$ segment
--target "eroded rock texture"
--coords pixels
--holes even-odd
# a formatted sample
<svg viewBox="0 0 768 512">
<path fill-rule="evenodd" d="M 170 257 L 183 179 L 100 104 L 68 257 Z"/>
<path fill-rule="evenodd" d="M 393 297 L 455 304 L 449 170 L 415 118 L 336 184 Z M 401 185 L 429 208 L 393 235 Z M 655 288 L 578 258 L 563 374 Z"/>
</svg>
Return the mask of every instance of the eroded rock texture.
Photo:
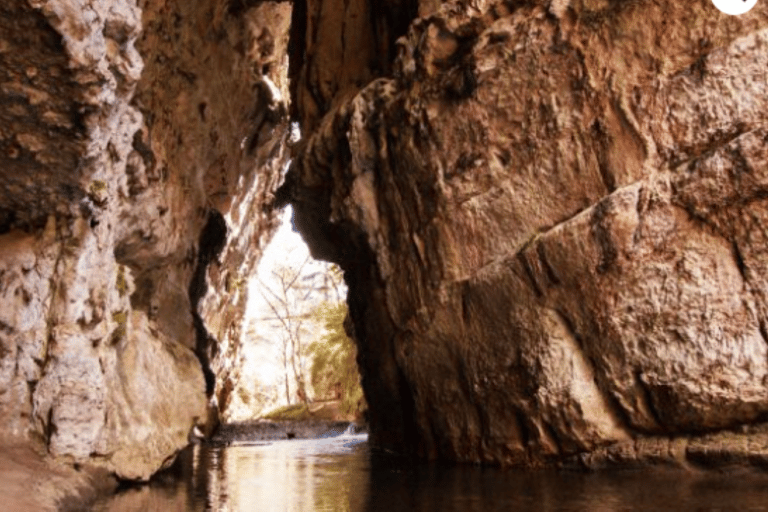
<svg viewBox="0 0 768 512">
<path fill-rule="evenodd" d="M 294 204 L 297 222 L 317 255 L 340 263 L 346 272 L 374 443 L 385 448 L 452 460 L 537 465 L 558 461 L 598 463 L 633 458 L 701 462 L 715 438 L 697 435 L 759 422 L 768 413 L 768 240 L 768 5 L 760 4 L 743 16 L 724 16 L 707 0 L 680 3 L 648 1 L 458 2 L 349 2 L 297 1 L 295 15 L 305 14 L 306 25 L 294 24 L 294 41 L 306 48 L 302 59 L 292 56 L 297 114 L 305 131 L 284 191 Z M 356 39 L 346 28 L 374 18 L 385 27 Z M 403 31 L 402 16 L 420 16 Z M 343 74 L 335 71 L 338 60 L 350 61 Z M 384 10 L 391 18 L 372 15 Z"/>
<path fill-rule="evenodd" d="M 211 408 L 225 407 L 234 385 L 246 278 L 275 226 L 270 204 L 288 157 L 289 108 L 306 136 L 293 150 L 294 165 L 277 199 L 294 203 L 297 223 L 317 255 L 345 268 L 374 444 L 431 458 L 529 465 L 641 460 L 699 463 L 738 454 L 765 458 L 768 366 L 768 203 L 768 4 L 736 18 L 721 14 L 706 0 L 688 2 L 563 0 L 525 2 L 405 0 L 298 0 L 293 2 L 130 0 L 10 0 L 0 10 L 0 435 L 37 437 L 58 459 L 99 464 L 124 478 L 146 479 L 185 444 L 192 425 L 212 426 Z M 288 107 L 287 54 L 291 59 L 291 103 Z"/>
<path fill-rule="evenodd" d="M 268 204 L 286 162 L 287 32 L 291 7 L 266 1 L 253 8 L 216 1 L 190 3 L 159 0 L 12 0 L 0 6 L 0 354 L 0 436 L 33 436 L 42 440 L 53 457 L 105 466 L 122 478 L 147 479 L 185 445 L 192 425 L 212 426 L 209 408 L 225 400 L 244 302 L 243 282 L 276 222 Z"/>
</svg>

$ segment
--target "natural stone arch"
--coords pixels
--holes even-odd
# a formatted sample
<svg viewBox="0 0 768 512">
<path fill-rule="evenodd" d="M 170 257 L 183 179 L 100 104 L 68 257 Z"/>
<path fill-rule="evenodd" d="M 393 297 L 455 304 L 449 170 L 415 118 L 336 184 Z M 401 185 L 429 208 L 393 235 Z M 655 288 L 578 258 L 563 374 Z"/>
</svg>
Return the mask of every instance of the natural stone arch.
<svg viewBox="0 0 768 512">
<path fill-rule="evenodd" d="M 340 263 L 345 270 L 375 446 L 434 458 L 525 465 L 635 459 L 660 451 L 671 461 L 700 460 L 727 428 L 745 426 L 749 439 L 762 439 L 757 423 L 765 413 L 765 216 L 766 8 L 762 3 L 745 15 L 725 19 L 705 0 L 686 5 L 652 2 L 317 2 L 145 2 L 97 0 L 75 10 L 67 0 L 16 0 L 0 8 L 3 117 L 0 193 L 0 290 L 6 305 L 0 318 L 0 410 L 10 419 L 0 427 L 5 435 L 36 435 L 53 455 L 98 464 L 125 478 L 146 479 L 182 446 L 193 423 L 213 426 L 216 404 L 204 393 L 221 399 L 231 384 L 244 298 L 236 284 L 253 265 L 275 226 L 275 207 L 291 202 L 299 225 L 316 256 Z M 290 120 L 300 122 L 304 140 L 290 145 Z M 294 160 L 284 185 L 277 191 L 288 157 Z"/>
</svg>

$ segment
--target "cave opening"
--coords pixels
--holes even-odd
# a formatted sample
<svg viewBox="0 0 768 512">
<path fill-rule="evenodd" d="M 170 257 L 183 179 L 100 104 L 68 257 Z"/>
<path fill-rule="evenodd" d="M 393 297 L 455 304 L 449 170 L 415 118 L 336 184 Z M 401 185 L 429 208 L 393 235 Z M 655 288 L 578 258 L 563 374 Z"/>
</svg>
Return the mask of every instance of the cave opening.
<svg viewBox="0 0 768 512">
<path fill-rule="evenodd" d="M 70 0 L 18 0 L 0 9 L 0 249 L 0 431 L 4 443 L 34 443 L 35 452 L 79 469 L 93 465 L 120 479 L 146 482 L 197 436 L 215 445 L 216 427 L 262 417 L 365 419 L 372 449 L 436 460 L 524 467 L 766 465 L 761 453 L 768 402 L 766 268 L 766 119 L 767 19 L 766 4 L 724 21 L 713 3 L 613 2 L 206 0 L 199 2 L 97 0 L 86 10 Z M 43 481 L 37 464 L 26 473 Z M 279 438 L 302 438 L 297 428 Z"/>
<path fill-rule="evenodd" d="M 223 422 L 239 422 L 261 417 L 284 419 L 361 420 L 365 407 L 356 360 L 356 346 L 348 334 L 346 297 L 347 290 L 342 271 L 337 265 L 313 258 L 308 247 L 294 226 L 292 206 L 287 206 L 278 214 L 279 226 L 262 254 L 257 267 L 247 281 L 248 300 L 241 328 L 240 355 L 236 362 L 237 368 L 231 375 L 231 388 L 220 405 Z"/>
</svg>

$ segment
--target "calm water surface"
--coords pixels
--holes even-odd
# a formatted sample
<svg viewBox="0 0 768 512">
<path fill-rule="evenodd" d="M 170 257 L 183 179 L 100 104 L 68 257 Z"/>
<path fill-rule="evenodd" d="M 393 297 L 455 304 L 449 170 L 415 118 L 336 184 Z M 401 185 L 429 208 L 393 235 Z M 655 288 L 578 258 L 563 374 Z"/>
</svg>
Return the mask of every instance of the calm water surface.
<svg viewBox="0 0 768 512">
<path fill-rule="evenodd" d="M 544 472 L 525 473 L 473 467 L 445 467 L 419 464 L 370 454 L 365 435 L 345 435 L 330 439 L 277 441 L 268 444 L 221 447 L 198 445 L 184 452 L 175 472 L 166 474 L 150 485 L 125 489 L 96 506 L 98 512 L 250 511 L 281 512 L 329 511 L 370 512 L 418 511 L 422 512 L 559 511 L 725 511 L 768 510 L 768 475 L 720 473 L 692 476 L 678 472 L 666 473 L 611 472 L 599 473 Z"/>
</svg>

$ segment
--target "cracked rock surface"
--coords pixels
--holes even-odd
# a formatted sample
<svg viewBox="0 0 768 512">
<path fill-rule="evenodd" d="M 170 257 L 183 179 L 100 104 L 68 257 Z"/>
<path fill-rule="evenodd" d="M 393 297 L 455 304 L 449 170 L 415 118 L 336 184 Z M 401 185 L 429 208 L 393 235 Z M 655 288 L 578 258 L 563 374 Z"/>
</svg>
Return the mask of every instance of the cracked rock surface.
<svg viewBox="0 0 768 512">
<path fill-rule="evenodd" d="M 236 373 L 238 331 L 246 300 L 242 284 L 277 224 L 269 204 L 287 158 L 284 141 L 287 133 L 287 42 L 290 5 L 267 2 L 238 12 L 217 1 L 186 3 L 158 0 L 12 0 L 0 6 L 0 366 L 0 435 L 32 438 L 59 462 L 99 465 L 123 479 L 146 480 L 187 444 L 189 431 L 196 425 L 209 432 L 216 424 L 216 408 L 225 406 Z"/>
<path fill-rule="evenodd" d="M 744 16 L 723 16 L 706 0 L 685 3 L 572 1 L 519 4 L 498 1 L 385 3 L 387 12 L 416 13 L 407 31 L 379 31 L 397 50 L 388 64 L 359 62 L 346 74 L 323 75 L 334 55 L 349 55 L 345 43 L 324 35 L 339 1 L 306 2 L 307 32 L 293 37 L 307 46 L 294 95 L 305 133 L 284 189 L 293 202 L 300 227 L 316 255 L 336 261 L 345 269 L 366 397 L 370 406 L 371 440 L 380 447 L 441 459 L 533 466 L 552 463 L 598 465 L 613 461 L 667 461 L 676 465 L 725 460 L 742 439 L 763 447 L 761 430 L 738 430 L 763 421 L 768 411 L 767 259 L 768 185 L 768 6 L 760 5 Z M 358 10 L 374 9 L 372 3 L 356 2 Z"/>
<path fill-rule="evenodd" d="M 706 0 L 687 2 L 572 0 L 513 2 L 494 0 L 298 0 L 287 2 L 132 0 L 11 0 L 0 7 L 0 434 L 8 439 L 27 437 L 60 463 L 97 465 L 122 478 L 143 481 L 174 458 L 194 424 L 210 432 L 237 383 L 241 319 L 246 302 L 244 284 L 276 226 L 274 204 L 293 203 L 296 223 L 316 256 L 337 262 L 345 269 L 351 318 L 370 415 L 372 444 L 429 458 L 537 467 L 548 464 L 595 468 L 613 464 L 725 465 L 735 461 L 765 465 L 768 358 L 768 8 L 764 1 L 743 16 L 723 16 Z M 291 145 L 289 115 L 300 123 L 304 139 Z M 281 189 L 277 188 L 290 158 L 291 168 Z"/>
</svg>

